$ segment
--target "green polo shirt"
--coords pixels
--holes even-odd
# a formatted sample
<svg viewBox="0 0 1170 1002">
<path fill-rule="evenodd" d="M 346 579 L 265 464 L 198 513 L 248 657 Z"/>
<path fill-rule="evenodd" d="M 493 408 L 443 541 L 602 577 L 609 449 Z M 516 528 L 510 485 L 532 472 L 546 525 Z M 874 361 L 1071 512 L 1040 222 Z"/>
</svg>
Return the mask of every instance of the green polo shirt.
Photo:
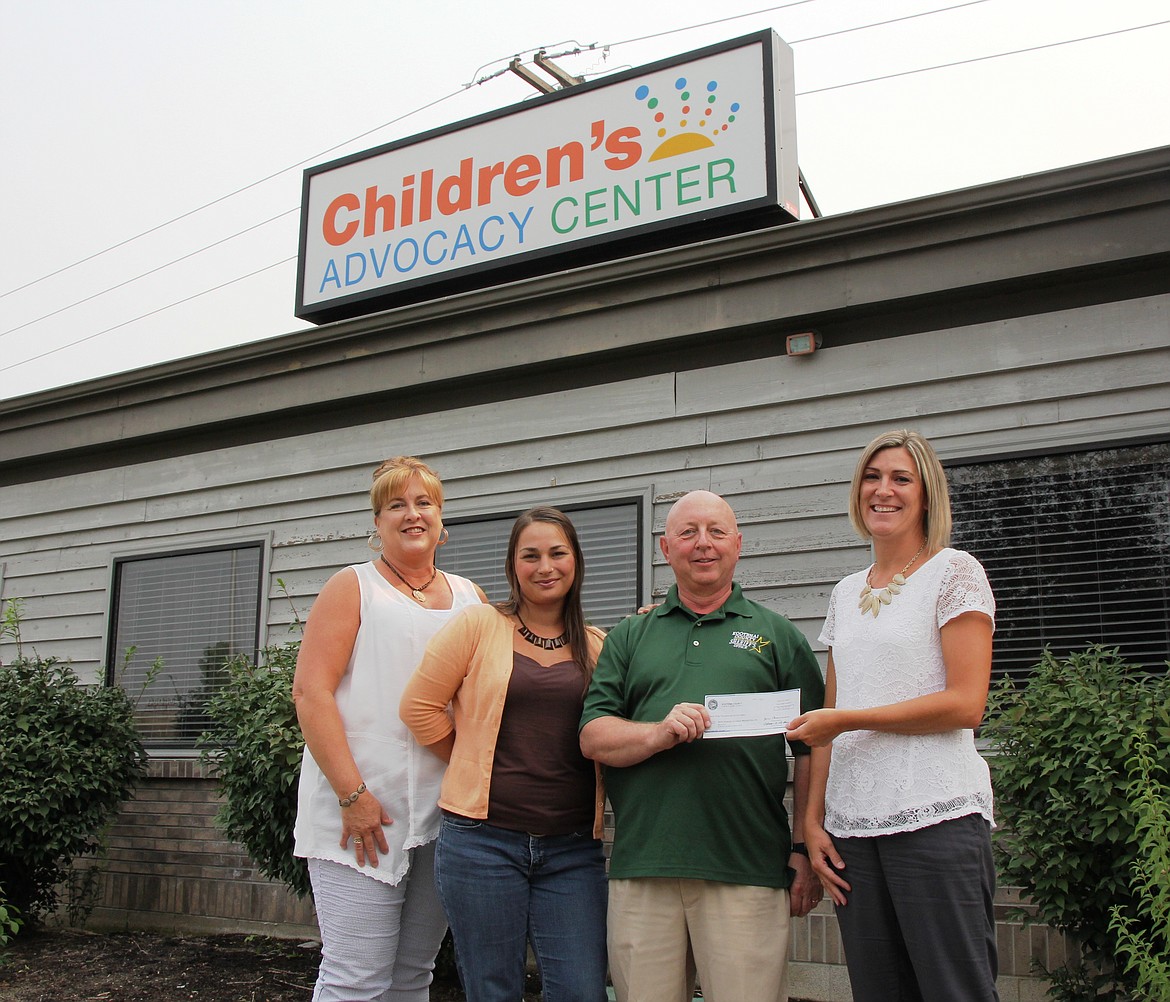
<svg viewBox="0 0 1170 1002">
<path fill-rule="evenodd" d="M 745 738 L 721 738 L 681 744 L 628 768 L 605 767 L 606 788 L 615 814 L 615 835 L 609 875 L 618 878 L 660 876 L 693 878 L 770 887 L 788 887 L 792 878 L 787 866 L 791 840 L 788 816 L 783 804 L 787 780 L 786 739 L 780 735 Z M 650 612 L 626 618 L 608 634 L 587 692 L 581 726 L 598 717 L 615 716 L 637 721 L 661 721 L 678 702 L 702 703 L 707 694 L 772 691 L 800 688 L 802 711 L 823 706 L 824 688 L 820 666 L 803 636 L 784 616 L 745 598 L 736 583 L 728 600 L 717 610 L 700 617 L 680 603 L 675 585 L 663 604 Z M 795 754 L 808 754 L 808 748 L 796 742 Z"/>
</svg>

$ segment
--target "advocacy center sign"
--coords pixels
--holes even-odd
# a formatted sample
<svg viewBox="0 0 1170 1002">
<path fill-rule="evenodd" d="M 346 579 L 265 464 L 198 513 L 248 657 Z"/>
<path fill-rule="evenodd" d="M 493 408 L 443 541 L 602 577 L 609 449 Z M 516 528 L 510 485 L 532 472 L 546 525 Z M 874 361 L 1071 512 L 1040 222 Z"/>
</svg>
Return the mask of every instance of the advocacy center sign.
<svg viewBox="0 0 1170 1002">
<path fill-rule="evenodd" d="M 798 193 L 792 52 L 774 32 L 764 31 L 578 86 L 307 170 L 303 188 L 296 316 L 322 323 L 596 259 L 796 219 Z"/>
</svg>

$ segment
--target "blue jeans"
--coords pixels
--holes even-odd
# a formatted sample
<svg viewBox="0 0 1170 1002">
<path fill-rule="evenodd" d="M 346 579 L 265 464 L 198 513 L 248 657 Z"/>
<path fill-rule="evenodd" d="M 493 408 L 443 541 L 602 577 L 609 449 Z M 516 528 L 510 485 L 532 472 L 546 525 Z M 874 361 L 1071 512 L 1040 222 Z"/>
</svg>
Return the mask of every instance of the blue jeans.
<svg viewBox="0 0 1170 1002">
<path fill-rule="evenodd" d="M 606 998 L 606 876 L 601 843 L 588 832 L 561 836 L 539 836 L 502 829 L 471 819 L 445 814 L 436 848 L 435 883 L 453 934 L 458 967 L 468 1002 L 517 1002 L 523 995 L 528 943 L 532 945 L 540 971 L 545 1002 L 603 1002 Z"/>
</svg>

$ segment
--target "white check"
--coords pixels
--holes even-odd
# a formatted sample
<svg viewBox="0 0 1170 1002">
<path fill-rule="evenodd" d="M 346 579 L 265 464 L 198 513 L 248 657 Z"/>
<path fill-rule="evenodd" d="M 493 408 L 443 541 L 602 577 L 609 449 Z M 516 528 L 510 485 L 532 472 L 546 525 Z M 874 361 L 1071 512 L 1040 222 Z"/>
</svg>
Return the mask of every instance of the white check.
<svg viewBox="0 0 1170 1002">
<path fill-rule="evenodd" d="M 703 738 L 748 737 L 786 733 L 788 722 L 800 714 L 800 688 L 782 691 L 707 695 L 703 700 L 712 724 L 703 734 Z"/>
</svg>

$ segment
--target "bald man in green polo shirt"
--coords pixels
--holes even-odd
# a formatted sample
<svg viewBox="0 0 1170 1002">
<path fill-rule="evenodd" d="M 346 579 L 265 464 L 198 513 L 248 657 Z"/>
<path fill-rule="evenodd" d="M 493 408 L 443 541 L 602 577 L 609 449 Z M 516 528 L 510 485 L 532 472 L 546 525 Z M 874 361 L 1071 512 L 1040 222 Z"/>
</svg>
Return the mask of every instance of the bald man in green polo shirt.
<svg viewBox="0 0 1170 1002">
<path fill-rule="evenodd" d="M 686 494 L 672 507 L 659 545 L 677 580 L 663 603 L 649 612 L 622 620 L 608 635 L 586 697 L 580 733 L 582 752 L 602 764 L 616 825 L 610 868 L 608 927 L 609 963 L 618 1002 L 678 1002 L 691 997 L 696 971 L 706 998 L 722 1002 L 786 1002 L 789 915 L 805 915 L 822 896 L 797 830 L 792 832 L 783 801 L 787 782 L 787 749 L 784 734 L 702 740 L 712 721 L 703 701 L 707 695 L 762 693 L 799 689 L 800 712 L 821 707 L 825 695 L 821 670 L 806 640 L 784 616 L 745 598 L 733 578 L 743 541 L 733 510 L 721 497 L 706 490 Z M 794 824 L 799 826 L 808 778 L 808 748 L 794 743 Z"/>
</svg>

